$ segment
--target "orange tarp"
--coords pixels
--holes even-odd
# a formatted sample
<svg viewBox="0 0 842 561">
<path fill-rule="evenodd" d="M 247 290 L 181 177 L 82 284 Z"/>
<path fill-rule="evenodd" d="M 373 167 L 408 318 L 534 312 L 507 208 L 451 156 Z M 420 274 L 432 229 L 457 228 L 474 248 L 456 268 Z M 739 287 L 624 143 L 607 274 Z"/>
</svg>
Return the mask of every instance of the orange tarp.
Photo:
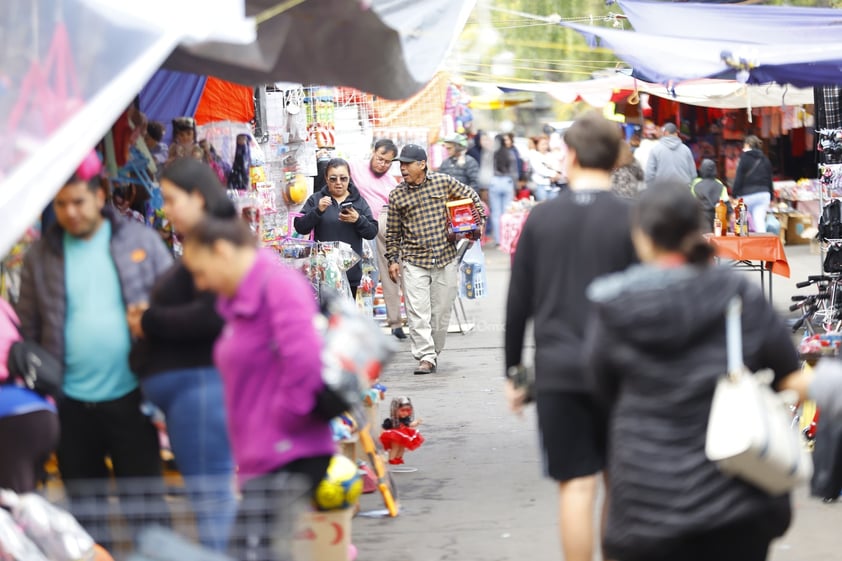
<svg viewBox="0 0 842 561">
<path fill-rule="evenodd" d="M 254 119 L 254 100 L 252 88 L 229 82 L 213 77 L 208 77 L 198 106 L 194 116 L 197 125 L 202 125 L 213 122 L 228 121 L 247 123 Z"/>
</svg>

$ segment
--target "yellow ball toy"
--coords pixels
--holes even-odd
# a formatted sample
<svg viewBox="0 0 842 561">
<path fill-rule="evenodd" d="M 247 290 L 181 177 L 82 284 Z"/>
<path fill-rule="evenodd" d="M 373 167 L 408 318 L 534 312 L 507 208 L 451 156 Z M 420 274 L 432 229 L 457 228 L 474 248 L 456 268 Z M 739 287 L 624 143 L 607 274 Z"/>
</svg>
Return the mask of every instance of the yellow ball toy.
<svg viewBox="0 0 842 561">
<path fill-rule="evenodd" d="M 363 489 L 363 482 L 357 465 L 345 456 L 335 455 L 331 460 L 325 476 L 316 489 L 315 496 L 316 507 L 320 510 L 335 510 L 347 508 L 353 505 L 358 501 Z"/>
</svg>

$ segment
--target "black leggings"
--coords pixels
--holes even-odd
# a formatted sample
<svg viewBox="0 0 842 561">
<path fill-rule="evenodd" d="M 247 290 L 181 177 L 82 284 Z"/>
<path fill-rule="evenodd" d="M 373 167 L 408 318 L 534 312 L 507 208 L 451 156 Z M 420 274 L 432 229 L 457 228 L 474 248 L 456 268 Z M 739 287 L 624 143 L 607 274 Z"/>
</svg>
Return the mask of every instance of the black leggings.
<svg viewBox="0 0 842 561">
<path fill-rule="evenodd" d="M 45 477 L 44 464 L 58 445 L 60 432 L 58 416 L 53 411 L 41 410 L 20 415 L 16 415 L 0 418 L 0 488 L 10 489 L 18 493 L 34 492 L 39 481 Z"/>
</svg>

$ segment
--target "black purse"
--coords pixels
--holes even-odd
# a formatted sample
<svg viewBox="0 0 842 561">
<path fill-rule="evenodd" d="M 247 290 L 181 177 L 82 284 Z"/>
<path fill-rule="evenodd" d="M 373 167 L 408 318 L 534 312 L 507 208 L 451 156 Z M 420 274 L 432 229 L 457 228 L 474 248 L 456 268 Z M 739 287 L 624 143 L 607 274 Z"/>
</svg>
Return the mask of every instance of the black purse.
<svg viewBox="0 0 842 561">
<path fill-rule="evenodd" d="M 10 382 L 20 381 L 28 388 L 44 396 L 49 396 L 57 399 L 62 396 L 63 378 L 63 366 L 57 359 L 37 343 L 23 339 L 12 344 L 8 354 L 7 363 Z M 22 337 L 19 324 L 9 317 Z"/>
<path fill-rule="evenodd" d="M 351 410 L 352 405 L 338 390 L 326 385 L 315 396 L 316 401 L 312 413 L 322 420 L 328 421 L 343 414 Z"/>
</svg>

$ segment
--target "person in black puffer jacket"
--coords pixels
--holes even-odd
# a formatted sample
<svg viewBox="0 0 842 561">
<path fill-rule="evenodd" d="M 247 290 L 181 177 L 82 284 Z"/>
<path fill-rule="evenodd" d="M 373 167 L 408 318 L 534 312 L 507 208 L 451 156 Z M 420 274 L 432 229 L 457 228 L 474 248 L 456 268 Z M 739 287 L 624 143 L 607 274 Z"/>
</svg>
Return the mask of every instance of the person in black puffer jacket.
<svg viewBox="0 0 842 561">
<path fill-rule="evenodd" d="M 713 232 L 713 225 L 715 217 L 716 204 L 721 200 L 725 201 L 728 208 L 728 215 L 732 212 L 729 200 L 727 188 L 720 180 L 716 178 L 716 165 L 714 161 L 710 159 L 704 159 L 701 164 L 699 170 L 699 177 L 695 179 L 691 186 L 691 192 L 700 202 L 704 211 L 704 215 L 702 228 L 703 232 L 708 233 Z"/>
<path fill-rule="evenodd" d="M 729 268 L 711 265 L 713 250 L 699 231 L 699 206 L 687 189 L 644 190 L 633 215 L 634 243 L 643 264 L 593 282 L 587 292 L 596 310 L 584 348 L 592 382 L 609 411 L 608 512 L 604 541 L 604 557 L 621 561 L 711 561 L 763 561 L 771 541 L 785 532 L 792 518 L 788 495 L 773 497 L 744 481 L 725 475 L 705 455 L 706 430 L 717 379 L 727 371 L 725 312 L 734 295 L 743 298 L 742 328 L 745 363 L 750 370 L 773 369 L 775 389 L 794 389 L 804 398 L 811 382 L 808 374 L 803 373 L 787 327 L 755 285 Z"/>
<path fill-rule="evenodd" d="M 745 138 L 744 151 L 739 160 L 732 188 L 733 197 L 737 199 L 743 199 L 753 220 L 755 232 L 766 232 L 766 216 L 774 193 L 772 164 L 761 150 L 763 142 L 756 136 L 750 135 Z"/>
<path fill-rule="evenodd" d="M 303 215 L 294 219 L 295 230 L 300 234 L 308 234 L 313 230 L 315 242 L 339 241 L 348 243 L 358 255 L 363 256 L 362 239 L 372 240 L 376 237 L 378 230 L 378 223 L 374 220 L 369 206 L 350 179 L 349 164 L 344 159 L 334 158 L 327 163 L 325 171 L 326 185 L 322 190 L 314 192 L 305 203 L 301 211 Z M 361 282 L 362 270 L 359 262 L 346 272 L 352 295 L 356 298 L 356 291 Z M 344 212 L 339 206 L 343 203 L 348 203 L 348 208 Z"/>
</svg>

